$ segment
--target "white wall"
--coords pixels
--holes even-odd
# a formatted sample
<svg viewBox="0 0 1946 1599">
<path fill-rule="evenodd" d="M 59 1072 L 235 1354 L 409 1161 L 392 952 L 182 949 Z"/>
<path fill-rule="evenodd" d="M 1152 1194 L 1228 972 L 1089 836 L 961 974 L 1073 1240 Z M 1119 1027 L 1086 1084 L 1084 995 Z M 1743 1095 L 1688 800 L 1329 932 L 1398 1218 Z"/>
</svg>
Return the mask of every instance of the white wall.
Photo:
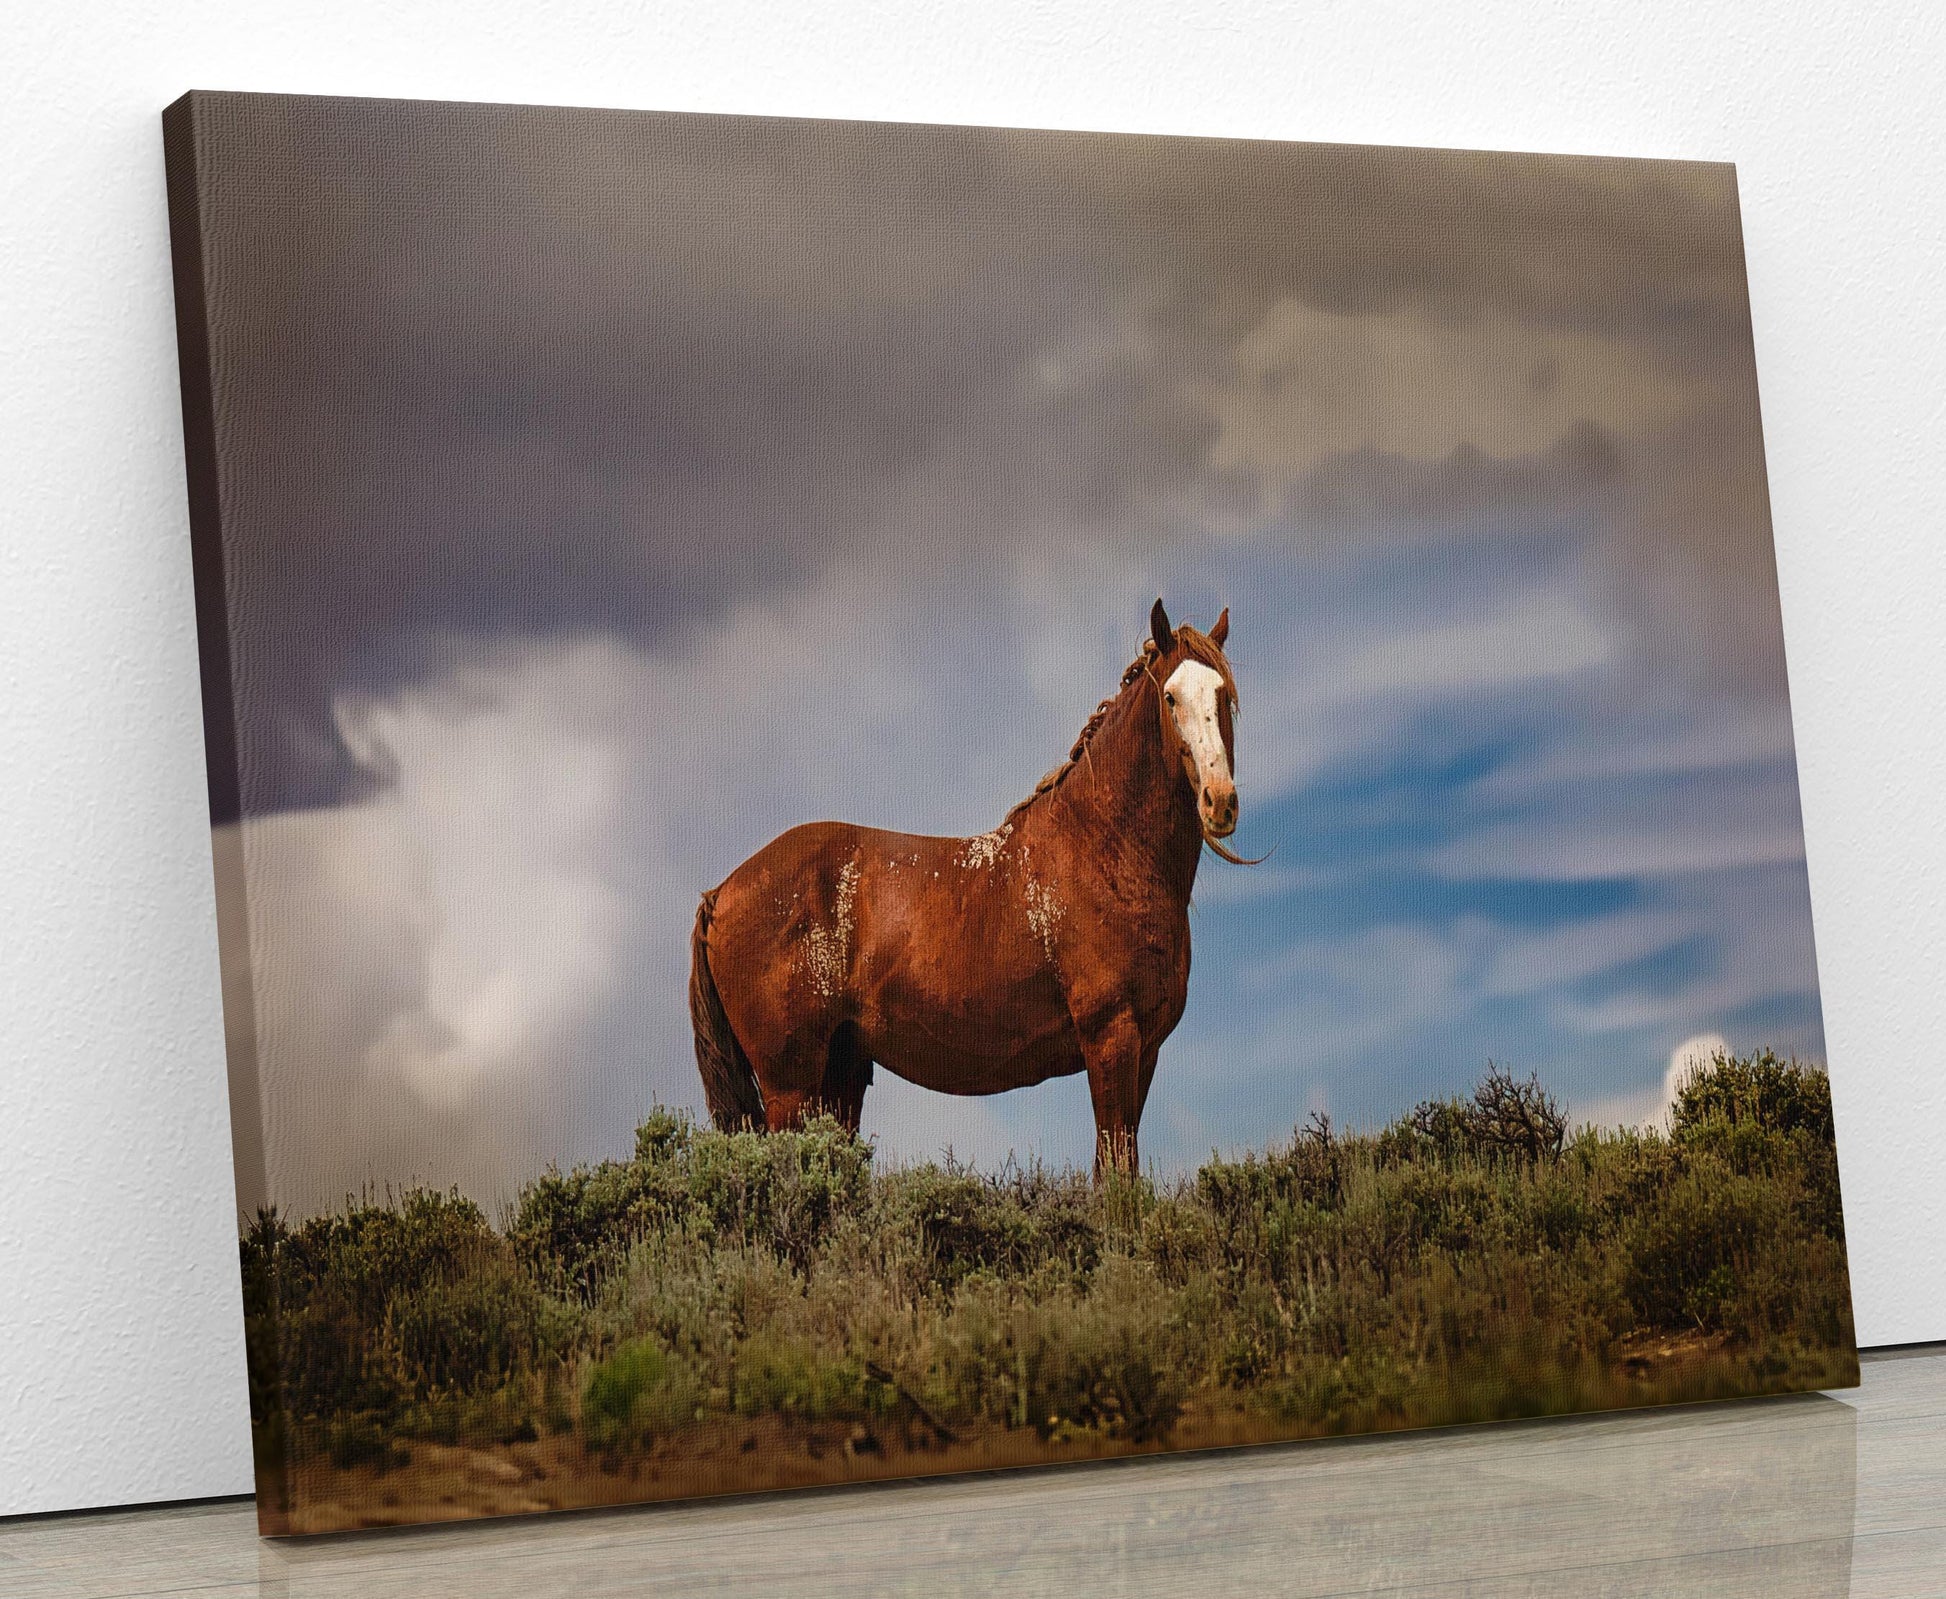
<svg viewBox="0 0 1946 1599">
<path fill-rule="evenodd" d="M 288 4 L 71 0 L 11 15 L 1 225 L 0 536 L 0 995 L 0 1513 L 247 1491 L 250 1480 L 158 116 L 188 86 L 875 117 L 1729 159 L 1740 165 L 1859 1329 L 1866 1344 L 1946 1338 L 1946 1079 L 1940 958 L 1946 947 L 1946 764 L 1936 697 L 1946 685 L 1946 542 L 1939 537 L 1946 356 L 1941 20 L 1923 0 L 1838 8 L 1735 0 L 1477 1 L 1433 10 L 1375 0 L 1292 6 L 1223 0 L 916 5 L 590 0 L 577 8 L 516 0 L 301 0 Z"/>
</svg>

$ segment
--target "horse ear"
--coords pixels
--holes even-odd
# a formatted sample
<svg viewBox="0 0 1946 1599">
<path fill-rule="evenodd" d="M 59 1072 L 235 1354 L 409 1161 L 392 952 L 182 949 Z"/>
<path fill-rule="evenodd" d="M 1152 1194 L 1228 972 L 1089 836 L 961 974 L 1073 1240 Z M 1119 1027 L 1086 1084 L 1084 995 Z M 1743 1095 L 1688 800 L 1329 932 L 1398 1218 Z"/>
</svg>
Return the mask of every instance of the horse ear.
<svg viewBox="0 0 1946 1599">
<path fill-rule="evenodd" d="M 1210 632 L 1208 637 L 1220 649 L 1225 645 L 1229 631 L 1229 612 L 1226 605 Z"/>
<path fill-rule="evenodd" d="M 1159 596 L 1151 612 L 1150 621 L 1152 638 L 1158 650 L 1166 655 L 1174 646 L 1175 640 L 1174 633 L 1163 602 Z"/>
</svg>

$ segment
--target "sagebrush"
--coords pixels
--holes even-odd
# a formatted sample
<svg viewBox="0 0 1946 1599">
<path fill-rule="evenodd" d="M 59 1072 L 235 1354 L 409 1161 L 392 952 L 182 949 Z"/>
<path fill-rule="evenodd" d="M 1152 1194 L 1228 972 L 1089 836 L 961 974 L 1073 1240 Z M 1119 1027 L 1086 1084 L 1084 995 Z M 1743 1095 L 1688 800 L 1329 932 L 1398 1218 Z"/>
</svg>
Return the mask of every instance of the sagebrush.
<svg viewBox="0 0 1946 1599">
<path fill-rule="evenodd" d="M 496 1226 L 468 1199 L 421 1189 L 295 1223 L 263 1212 L 242 1239 L 257 1437 L 267 1453 L 385 1470 L 421 1439 L 493 1446 L 558 1435 L 612 1462 L 763 1422 L 776 1437 L 838 1425 L 852 1449 L 942 1448 L 1001 1433 L 1129 1448 L 1206 1434 L 1279 1436 L 1509 1416 L 1850 1382 L 1855 1366 L 1828 1083 L 1821 1072 L 1768 1054 L 1720 1057 L 1681 1088 L 1665 1132 L 1569 1127 L 1541 1084 L 1492 1069 L 1471 1098 L 1427 1103 L 1378 1133 L 1343 1135 L 1318 1118 L 1281 1148 L 1161 1183 L 1012 1164 L 995 1173 L 949 1163 L 877 1169 L 872 1149 L 827 1120 L 786 1135 L 725 1134 L 659 1111 L 639 1128 L 633 1159 L 540 1176 Z"/>
</svg>

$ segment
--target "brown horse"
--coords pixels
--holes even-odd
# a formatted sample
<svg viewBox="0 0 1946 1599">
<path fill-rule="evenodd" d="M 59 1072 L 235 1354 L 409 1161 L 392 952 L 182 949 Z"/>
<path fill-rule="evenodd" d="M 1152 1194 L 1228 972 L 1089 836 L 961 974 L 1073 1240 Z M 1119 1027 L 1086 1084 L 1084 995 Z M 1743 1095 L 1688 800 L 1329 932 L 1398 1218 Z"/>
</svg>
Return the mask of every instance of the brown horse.
<svg viewBox="0 0 1946 1599">
<path fill-rule="evenodd" d="M 1233 723 L 1238 695 L 1226 656 L 1227 608 L 1207 634 L 1171 623 L 1158 599 L 1143 650 L 1086 724 L 1064 765 L 1052 772 L 990 832 L 969 839 L 917 836 L 833 822 L 802 824 L 771 841 L 703 897 L 694 928 L 689 995 L 698 1062 L 712 1116 L 720 1127 L 790 1128 L 821 1108 L 855 1131 L 875 1062 L 914 1084 L 953 1094 L 992 1094 L 1086 1071 L 1097 1125 L 1096 1168 L 1136 1169 L 1138 1126 L 1163 1043 L 1183 1015 L 1190 964 L 1188 907 L 1202 847 L 1239 861 L 1221 842 L 1237 825 Z"/>
</svg>

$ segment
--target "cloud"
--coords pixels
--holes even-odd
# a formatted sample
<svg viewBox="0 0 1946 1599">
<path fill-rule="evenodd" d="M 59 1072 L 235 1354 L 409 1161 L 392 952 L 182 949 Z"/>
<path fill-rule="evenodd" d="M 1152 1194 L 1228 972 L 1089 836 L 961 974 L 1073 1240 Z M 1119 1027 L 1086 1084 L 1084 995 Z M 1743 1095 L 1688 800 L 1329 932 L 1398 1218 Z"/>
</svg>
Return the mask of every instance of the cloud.
<svg viewBox="0 0 1946 1599">
<path fill-rule="evenodd" d="M 1487 952 L 1477 991 L 1484 997 L 1501 998 L 1553 993 L 1654 956 L 1696 936 L 1701 925 L 1697 916 L 1666 909 L 1640 909 L 1589 918 L 1564 926 L 1534 929 L 1501 926 L 1478 929 L 1473 939 Z"/>
<path fill-rule="evenodd" d="M 1284 297 L 1237 340 L 1220 380 L 1200 382 L 1192 391 L 1220 423 L 1208 460 L 1218 470 L 1247 470 L 1269 486 L 1284 486 L 1339 457 L 1363 451 L 1409 463 L 1441 463 L 1463 450 L 1503 462 L 1542 456 L 1579 433 L 1630 435 L 1663 428 L 1693 404 L 1689 377 L 1657 349 L 1611 336 L 1517 320 L 1501 310 L 1460 318 L 1418 304 L 1381 313 L 1347 314 Z"/>
<path fill-rule="evenodd" d="M 238 836 L 248 878 L 256 1056 L 263 1079 L 267 1195 L 284 1203 L 323 1204 L 368 1182 L 457 1182 L 489 1199 L 507 1197 L 510 1173 L 532 1167 L 532 1149 L 576 1144 L 575 1126 L 615 1103 L 597 1027 L 626 982 L 626 937 L 634 912 L 617 850 L 633 756 L 615 712 L 632 685 L 625 653 L 609 642 L 585 641 L 556 651 L 477 662 L 382 699 L 360 698 L 338 707 L 346 742 L 373 777 L 369 797 L 344 806 L 247 819 L 219 832 Z M 248 1015 L 238 1004 L 231 972 L 230 1013 Z"/>
<path fill-rule="evenodd" d="M 968 1098 L 943 1095 L 908 1083 L 880 1069 L 866 1097 L 860 1133 L 875 1143 L 879 1168 L 900 1163 L 951 1158 L 995 1172 L 1011 1161 L 1026 1166 L 1038 1159 L 1052 1164 L 1086 1167 L 1094 1156 L 1093 1103 L 1084 1077 L 1055 1078 L 1034 1087 L 991 1098 Z"/>
<path fill-rule="evenodd" d="M 1569 596 L 1557 593 L 1514 590 L 1507 601 L 1462 622 L 1397 631 L 1331 663 L 1331 677 L 1306 685 L 1316 703 L 1361 706 L 1389 699 L 1407 699 L 1419 705 L 1581 673 L 1611 663 L 1617 654 L 1612 635 Z"/>
<path fill-rule="evenodd" d="M 1499 1054 L 1562 1069 L 1593 1095 L 1648 1092 L 1673 1040 L 1709 1027 L 1817 1038 L 1816 999 L 1733 178 L 1710 165 L 466 106 L 215 100 L 206 132 L 228 175 L 209 197 L 228 543 L 245 821 L 220 842 L 246 861 L 272 1187 L 330 1200 L 344 1184 L 420 1176 L 496 1197 L 542 1162 L 618 1152 L 651 1099 L 697 1103 L 682 989 L 695 896 L 781 828 L 818 815 L 949 834 L 985 829 L 1058 757 L 1132 652 L 1155 594 L 1190 619 L 1233 605 L 1245 838 L 1282 847 L 1271 867 L 1202 880 L 1191 1008 L 1158 1081 L 1152 1149 L 1171 1161 L 1270 1136 L 1311 1107 L 1387 1116 Z M 884 1084 L 866 1103 L 888 1155 L 1090 1149 L 1086 1094 L 1073 1082 L 981 1103 Z"/>
<path fill-rule="evenodd" d="M 1242 666 L 1245 721 L 1240 724 L 1239 765 L 1253 805 L 1278 796 L 1370 751 L 1396 748 L 1408 725 L 1430 713 L 1553 689 L 1618 665 L 1620 646 L 1613 629 L 1584 605 L 1570 580 L 1544 570 L 1538 573 L 1508 573 L 1488 591 L 1456 598 L 1436 581 L 1425 587 L 1398 583 L 1383 594 L 1355 593 L 1347 599 L 1329 590 L 1243 611 L 1235 649 Z"/>
<path fill-rule="evenodd" d="M 232 584 L 253 612 L 233 633 L 243 697 L 243 806 L 253 813 L 335 803 L 362 791 L 363 774 L 330 721 L 340 694 L 381 693 L 440 670 L 447 638 L 613 636 L 653 653 L 672 653 L 740 607 L 862 563 L 952 568 L 972 553 L 1061 563 L 1112 545 L 1139 567 L 1182 541 L 1252 533 L 1275 503 L 1319 550 L 1421 530 L 1546 521 L 1638 478 L 1659 496 L 1646 523 L 1671 550 L 1704 549 L 1695 569 L 1616 537 L 1615 603 L 1684 608 L 1692 591 L 1743 627 L 1711 576 L 1767 560 L 1767 527 L 1753 521 L 1748 332 L 1733 174 L 1713 165 L 1080 134 L 241 96 L 210 99 L 204 133 L 227 178 L 208 198 L 223 315 L 215 326 Z"/>
<path fill-rule="evenodd" d="M 1545 752 L 1526 762 L 1506 767 L 1482 779 L 1474 791 L 1478 797 L 1502 804 L 1538 804 L 1571 789 L 1647 780 L 1703 778 L 1744 768 L 1788 771 L 1794 764 L 1794 737 L 1786 705 L 1729 701 L 1713 696 L 1682 696 L 1655 703 L 1653 693 L 1668 686 L 1652 684 L 1630 709 L 1630 737 L 1618 738 L 1611 722 L 1561 727 Z"/>
<path fill-rule="evenodd" d="M 341 703 L 338 722 L 354 759 L 384 780 L 383 792 L 337 816 L 339 880 L 363 877 L 384 898 L 380 917 L 408 933 L 415 1003 L 396 1011 L 364 1054 L 369 1071 L 398 1073 L 430 1104 L 462 1101 L 475 1074 L 505 1069 L 557 1047 L 614 980 L 618 937 L 628 911 L 599 854 L 614 825 L 628 760 L 605 711 L 626 665 L 615 647 L 594 642 L 562 651 L 541 673 L 522 667 L 471 667 L 383 700 Z"/>
<path fill-rule="evenodd" d="M 1609 792 L 1556 796 L 1553 804 L 1529 806 L 1522 814 L 1485 824 L 1432 851 L 1425 860 L 1431 870 L 1450 877 L 1570 881 L 1617 880 L 1800 862 L 1804 855 L 1795 783 L 1766 775 L 1740 780 L 1610 788 Z"/>
<path fill-rule="evenodd" d="M 1790 1008 L 1808 1001 L 1814 1015 L 1818 985 L 1808 890 L 1800 863 L 1700 874 L 1665 886 L 1661 902 L 1690 921 L 1700 951 L 1667 971 L 1640 971 L 1595 993 L 1559 992 L 1549 1000 L 1552 1017 L 1565 1030 L 1593 1035 L 1694 1033 L 1747 1020 L 1768 1005 L 1773 1010 L 1772 1031 L 1762 1042 L 1792 1048 L 1802 1021 L 1787 1018 Z"/>
</svg>

